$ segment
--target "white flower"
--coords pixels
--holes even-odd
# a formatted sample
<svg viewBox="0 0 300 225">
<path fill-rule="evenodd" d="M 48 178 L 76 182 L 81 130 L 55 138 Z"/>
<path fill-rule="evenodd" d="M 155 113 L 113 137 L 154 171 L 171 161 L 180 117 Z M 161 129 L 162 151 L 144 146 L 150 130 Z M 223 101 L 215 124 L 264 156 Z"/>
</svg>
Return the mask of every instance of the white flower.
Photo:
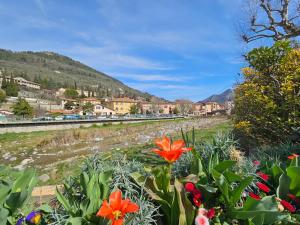
<svg viewBox="0 0 300 225">
<path fill-rule="evenodd" d="M 196 218 L 195 220 L 195 224 L 198 225 L 209 225 L 209 221 L 207 217 L 203 215 L 199 214 Z"/>
</svg>

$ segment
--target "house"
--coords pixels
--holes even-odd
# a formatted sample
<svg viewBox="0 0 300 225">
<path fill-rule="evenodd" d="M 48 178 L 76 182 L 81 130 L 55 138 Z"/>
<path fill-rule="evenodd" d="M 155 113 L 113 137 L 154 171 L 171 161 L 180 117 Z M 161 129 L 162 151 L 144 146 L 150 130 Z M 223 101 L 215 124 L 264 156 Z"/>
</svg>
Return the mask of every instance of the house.
<svg viewBox="0 0 300 225">
<path fill-rule="evenodd" d="M 92 103 L 90 104 L 96 105 L 97 104 L 101 104 L 101 100 L 100 100 L 96 98 L 84 98 L 80 100 L 81 104 Z"/>
<path fill-rule="evenodd" d="M 206 112 L 205 103 L 195 103 L 194 106 L 194 115 L 197 116 L 201 116 L 206 115 Z"/>
<path fill-rule="evenodd" d="M 125 114 L 129 114 L 130 112 L 131 107 L 138 104 L 138 101 L 131 99 L 127 97 L 122 97 L 124 98 L 113 98 L 109 100 L 104 103 L 106 107 L 110 108 L 111 109 L 116 112 L 116 114 L 124 115 Z"/>
<path fill-rule="evenodd" d="M 93 111 L 95 115 L 100 116 L 108 116 L 115 115 L 116 113 L 115 111 L 101 104 L 96 104 L 95 106 L 94 104 L 94 109 Z"/>
<path fill-rule="evenodd" d="M 174 103 L 159 103 L 158 106 L 160 115 L 161 114 L 173 114 L 174 111 L 176 107 L 176 104 Z"/>
<path fill-rule="evenodd" d="M 12 79 L 14 80 L 13 81 L 17 84 L 21 86 L 27 87 L 28 88 L 40 90 L 40 85 L 38 83 L 32 82 L 27 80 L 22 77 L 16 77 Z M 0 86 L 2 86 L 3 79 L 4 79 L 8 82 L 10 82 L 11 78 L 12 77 L 6 76 L 5 78 L 2 76 L 0 76 Z"/>
</svg>

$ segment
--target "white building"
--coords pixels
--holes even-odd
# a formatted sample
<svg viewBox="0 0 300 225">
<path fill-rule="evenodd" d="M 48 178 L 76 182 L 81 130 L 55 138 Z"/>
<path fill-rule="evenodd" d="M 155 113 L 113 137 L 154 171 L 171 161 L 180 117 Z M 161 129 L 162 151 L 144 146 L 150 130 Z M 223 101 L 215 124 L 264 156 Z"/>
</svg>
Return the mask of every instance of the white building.
<svg viewBox="0 0 300 225">
<path fill-rule="evenodd" d="M 106 116 L 115 115 L 116 113 L 115 111 L 100 104 L 96 104 L 95 106 L 94 104 L 94 114 L 97 115 L 102 116 Z"/>
<path fill-rule="evenodd" d="M 21 86 L 25 86 L 25 87 L 39 90 L 40 89 L 40 85 L 34 82 L 29 81 L 25 79 L 22 77 L 17 77 L 13 78 L 13 81 L 19 85 Z M 0 76 L 0 86 L 2 86 L 3 78 L 3 76 Z M 9 82 L 11 78 L 12 77 L 5 77 L 6 81 Z"/>
</svg>

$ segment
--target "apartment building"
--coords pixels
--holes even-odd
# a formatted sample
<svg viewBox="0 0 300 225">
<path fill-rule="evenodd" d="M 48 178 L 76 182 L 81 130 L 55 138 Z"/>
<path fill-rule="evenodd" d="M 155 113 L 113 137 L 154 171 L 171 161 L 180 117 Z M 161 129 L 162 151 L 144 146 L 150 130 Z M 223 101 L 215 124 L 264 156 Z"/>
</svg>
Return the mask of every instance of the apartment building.
<svg viewBox="0 0 300 225">
<path fill-rule="evenodd" d="M 137 105 L 138 103 L 139 102 L 133 99 L 127 98 L 129 97 L 125 97 L 123 98 L 115 98 L 109 99 L 109 100 L 105 102 L 105 106 L 111 109 L 116 112 L 116 114 L 122 115 L 130 113 L 130 109 L 133 105 Z"/>
</svg>

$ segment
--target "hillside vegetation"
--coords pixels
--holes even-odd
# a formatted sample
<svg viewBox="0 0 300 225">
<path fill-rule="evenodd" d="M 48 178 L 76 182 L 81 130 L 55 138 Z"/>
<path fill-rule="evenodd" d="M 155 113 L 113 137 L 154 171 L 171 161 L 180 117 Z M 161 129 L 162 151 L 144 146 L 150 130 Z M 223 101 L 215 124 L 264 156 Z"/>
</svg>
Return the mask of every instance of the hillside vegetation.
<svg viewBox="0 0 300 225">
<path fill-rule="evenodd" d="M 0 49 L 0 69 L 8 75 L 13 74 L 13 76 L 20 76 L 32 81 L 39 83 L 45 88 L 50 89 L 62 87 L 72 87 L 76 86 L 79 88 L 89 89 L 93 88 L 100 93 L 112 95 L 124 94 L 128 96 L 135 96 L 150 97 L 150 95 L 131 88 L 119 81 L 107 75 L 68 57 L 51 52 L 33 52 L 29 51 L 23 52 L 16 52 Z"/>
</svg>

